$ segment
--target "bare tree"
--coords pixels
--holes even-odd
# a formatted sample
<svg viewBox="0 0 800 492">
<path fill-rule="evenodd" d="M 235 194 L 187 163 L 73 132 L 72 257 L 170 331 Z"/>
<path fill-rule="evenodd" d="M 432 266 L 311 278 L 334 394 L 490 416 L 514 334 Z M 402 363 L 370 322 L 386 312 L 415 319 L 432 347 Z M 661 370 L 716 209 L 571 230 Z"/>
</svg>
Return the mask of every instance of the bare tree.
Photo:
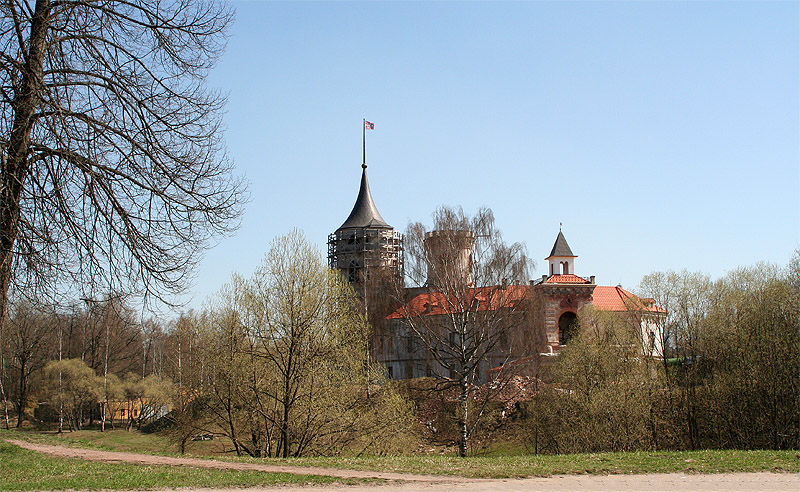
<svg viewBox="0 0 800 492">
<path fill-rule="evenodd" d="M 17 427 L 22 426 L 30 392 L 30 384 L 32 375 L 44 367 L 47 361 L 49 345 L 54 334 L 48 316 L 29 303 L 24 302 L 14 305 L 9 317 L 7 342 L 10 361 L 16 377 L 15 391 L 16 389 Z"/>
<path fill-rule="evenodd" d="M 710 376 L 704 380 L 704 425 L 701 429 L 702 447 L 712 445 L 745 449 L 796 449 L 800 435 L 800 322 L 800 292 L 791 286 L 791 278 L 773 265 L 762 263 L 750 267 L 734 269 L 714 283 L 715 301 L 709 308 L 702 339 L 704 363 Z"/>
<path fill-rule="evenodd" d="M 698 272 L 683 271 L 654 272 L 644 277 L 640 283 L 640 290 L 667 311 L 662 332 L 662 341 L 665 354 L 673 353 L 672 362 L 677 363 L 681 370 L 672 370 L 667 356 L 663 357 L 663 367 L 668 388 L 677 390 L 677 394 L 670 390 L 668 394 L 670 398 L 669 411 L 676 413 L 675 417 L 683 421 L 684 435 L 689 447 L 695 450 L 699 445 L 699 428 L 698 415 L 700 411 L 701 399 L 698 390 L 702 384 L 702 365 L 697 362 L 703 358 L 702 335 L 707 315 L 713 303 L 713 283 L 708 275 Z"/>
<path fill-rule="evenodd" d="M 233 15 L 227 6 L 213 1 L 180 1 L 136 0 L 117 2 L 83 0 L 35 1 L 9 0 L 0 7 L 0 147 L 0 317 L 3 313 L 10 286 L 50 285 L 96 292 L 100 285 L 105 291 L 132 292 L 161 299 L 184 288 L 200 251 L 212 236 L 229 231 L 239 216 L 244 190 L 241 180 L 232 176 L 221 138 L 220 113 L 225 97 L 204 87 L 206 75 L 224 49 L 225 31 Z"/>
<path fill-rule="evenodd" d="M 147 375 L 156 373 L 156 360 L 162 349 L 164 342 L 164 334 L 162 326 L 160 322 L 154 318 L 150 318 L 141 323 L 140 330 L 142 337 L 142 358 L 141 377 L 146 377 Z"/>
<path fill-rule="evenodd" d="M 202 350 L 206 351 L 207 385 L 198 395 L 198 404 L 213 424 L 210 428 L 230 439 L 238 454 L 284 457 L 342 452 L 349 449 L 355 452 L 396 450 L 409 440 L 411 419 L 409 406 L 392 385 L 384 382 L 377 366 L 366 361 L 365 350 L 367 336 L 355 293 L 339 272 L 329 269 L 319 252 L 297 230 L 273 241 L 260 267 L 249 280 L 234 275 L 231 283 L 220 291 L 205 318 L 208 329 Z M 371 383 L 370 392 L 363 391 Z"/>
<path fill-rule="evenodd" d="M 412 289 L 403 289 L 398 296 L 402 306 L 394 315 L 409 331 L 430 360 L 433 375 L 438 379 L 437 389 L 443 391 L 458 388 L 458 403 L 455 418 L 457 422 L 459 455 L 467 455 L 470 421 L 476 421 L 469 413 L 472 391 L 491 366 L 501 365 L 515 355 L 514 333 L 524 324 L 525 302 L 529 298 L 527 284 L 529 263 L 524 246 L 518 243 L 507 245 L 495 226 L 492 212 L 486 208 L 481 208 L 474 217 L 468 217 L 461 209 L 442 207 L 433 214 L 433 229 L 429 232 L 422 223 L 411 223 L 406 233 L 406 279 Z"/>
<path fill-rule="evenodd" d="M 363 430 L 373 412 L 364 399 L 362 389 L 378 377 L 375 366 L 366 362 L 369 371 L 364 372 L 367 334 L 363 330 L 366 321 L 358 313 L 356 296 L 344 279 L 325 265 L 319 252 L 306 241 L 301 232 L 295 230 L 288 235 L 274 239 L 260 269 L 256 272 L 244 293 L 243 321 L 258 342 L 253 363 L 264 367 L 267 377 L 260 391 L 254 391 L 259 417 L 274 424 L 277 444 L 274 455 L 284 457 L 303 455 L 311 447 L 318 446 L 322 437 L 338 446 Z"/>
</svg>

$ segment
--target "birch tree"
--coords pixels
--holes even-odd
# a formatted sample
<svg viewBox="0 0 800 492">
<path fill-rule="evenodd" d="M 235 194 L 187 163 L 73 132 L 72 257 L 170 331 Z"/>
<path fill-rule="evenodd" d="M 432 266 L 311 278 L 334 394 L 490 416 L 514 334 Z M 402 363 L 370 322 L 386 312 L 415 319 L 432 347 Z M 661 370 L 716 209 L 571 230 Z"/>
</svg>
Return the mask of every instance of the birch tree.
<svg viewBox="0 0 800 492">
<path fill-rule="evenodd" d="M 433 214 L 433 229 L 429 230 L 421 223 L 409 224 L 405 237 L 406 259 L 406 281 L 415 294 L 422 292 L 427 300 L 423 305 L 409 300 L 405 289 L 398 293 L 401 319 L 436 367 L 437 389 L 443 391 L 458 390 L 458 403 L 454 417 L 457 422 L 459 456 L 467 456 L 470 422 L 477 421 L 470 413 L 471 396 L 475 385 L 491 366 L 504 364 L 519 348 L 509 335 L 514 326 L 524 322 L 525 304 L 529 299 L 527 287 L 530 261 L 521 243 L 506 244 L 495 225 L 492 211 L 482 207 L 474 217 L 467 216 L 461 208 L 442 207 Z"/>
<path fill-rule="evenodd" d="M 273 241 L 261 265 L 249 280 L 234 275 L 232 282 L 221 290 L 208 313 L 208 388 L 200 396 L 219 431 L 230 438 L 238 454 L 284 457 L 372 450 L 396 450 L 409 439 L 411 418 L 408 405 L 365 356 L 366 334 L 363 329 L 365 321 L 358 308 L 358 299 L 350 286 L 339 273 L 328 268 L 320 253 L 297 230 Z"/>
</svg>

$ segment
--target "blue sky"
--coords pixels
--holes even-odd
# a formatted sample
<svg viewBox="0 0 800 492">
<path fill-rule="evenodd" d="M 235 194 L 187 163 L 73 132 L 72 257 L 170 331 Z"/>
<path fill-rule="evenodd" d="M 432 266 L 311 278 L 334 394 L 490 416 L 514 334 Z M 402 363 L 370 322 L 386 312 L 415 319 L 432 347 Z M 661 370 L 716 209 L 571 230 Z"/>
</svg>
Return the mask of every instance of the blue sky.
<svg viewBox="0 0 800 492">
<path fill-rule="evenodd" d="M 800 242 L 800 2 L 607 2 L 239 2 L 228 48 L 208 82 L 230 95 L 225 117 L 227 148 L 239 172 L 248 178 L 252 197 L 237 233 L 213 246 L 200 265 L 189 306 L 196 307 L 228 281 L 233 270 L 248 276 L 257 267 L 273 238 L 298 228 L 325 253 L 326 238 L 347 218 L 356 197 L 360 177 L 362 117 L 375 122 L 375 130 L 367 133 L 367 162 L 373 197 L 384 219 L 402 232 L 410 220 L 429 223 L 432 210 L 441 205 L 460 205 L 471 214 L 484 204 L 492 209 L 507 242 L 524 242 L 537 264 L 534 279 L 547 271 L 546 258 L 560 227 L 577 257 L 576 274 L 597 276 L 597 283 L 635 288 L 642 276 L 652 271 L 685 268 L 719 276 L 731 269 L 763 260 L 785 265 Z"/>
</svg>

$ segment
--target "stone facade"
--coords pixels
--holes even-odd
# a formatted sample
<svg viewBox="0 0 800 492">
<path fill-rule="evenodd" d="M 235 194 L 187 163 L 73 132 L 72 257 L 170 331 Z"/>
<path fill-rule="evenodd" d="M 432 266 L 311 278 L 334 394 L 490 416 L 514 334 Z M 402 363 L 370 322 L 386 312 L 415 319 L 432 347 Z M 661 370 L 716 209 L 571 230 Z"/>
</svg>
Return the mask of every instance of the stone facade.
<svg viewBox="0 0 800 492">
<path fill-rule="evenodd" d="M 561 346 L 565 345 L 572 336 L 571 325 L 583 307 L 592 304 L 592 296 L 595 284 L 587 282 L 581 284 L 573 283 L 549 283 L 545 282 L 531 287 L 533 295 L 540 299 L 542 325 L 543 325 L 549 353 L 557 352 Z"/>
</svg>

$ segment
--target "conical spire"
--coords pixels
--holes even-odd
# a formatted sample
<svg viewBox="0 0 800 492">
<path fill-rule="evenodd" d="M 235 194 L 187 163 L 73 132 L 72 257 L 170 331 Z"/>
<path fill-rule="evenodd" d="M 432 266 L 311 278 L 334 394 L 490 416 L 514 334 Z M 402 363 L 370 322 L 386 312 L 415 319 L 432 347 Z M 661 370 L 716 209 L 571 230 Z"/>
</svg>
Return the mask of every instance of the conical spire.
<svg viewBox="0 0 800 492">
<path fill-rule="evenodd" d="M 550 254 L 548 258 L 551 257 L 575 257 L 570 248 L 563 234 L 560 230 Z"/>
<path fill-rule="evenodd" d="M 360 188 L 358 196 L 354 206 L 349 216 L 343 224 L 337 230 L 369 227 L 391 229 L 392 227 L 385 222 L 378 211 L 372 198 L 366 172 L 367 165 L 362 163 L 362 174 Z"/>
<path fill-rule="evenodd" d="M 574 260 L 577 256 L 573 254 L 561 230 L 560 229 L 558 235 L 548 258 L 545 259 L 549 261 L 550 276 L 557 275 L 565 275 L 574 274 Z"/>
</svg>

